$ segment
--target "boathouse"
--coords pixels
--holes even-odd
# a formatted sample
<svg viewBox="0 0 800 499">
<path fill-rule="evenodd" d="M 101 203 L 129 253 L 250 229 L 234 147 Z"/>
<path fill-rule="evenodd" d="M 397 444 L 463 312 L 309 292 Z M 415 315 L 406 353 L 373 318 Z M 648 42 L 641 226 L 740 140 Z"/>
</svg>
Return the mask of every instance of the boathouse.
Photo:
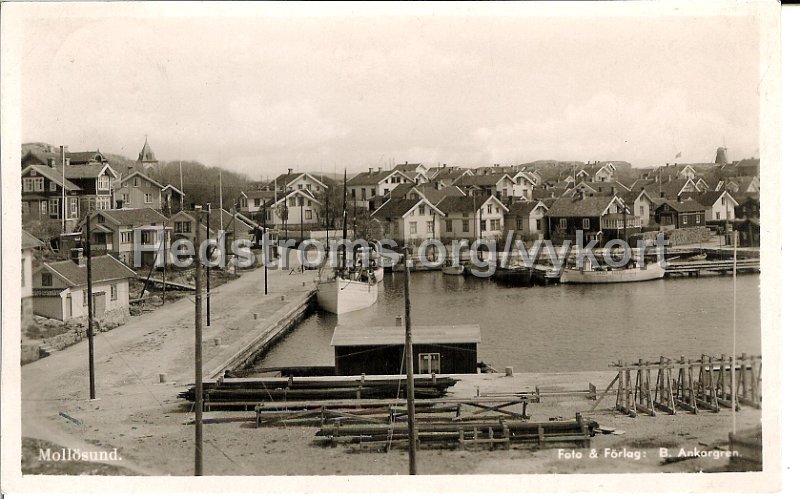
<svg viewBox="0 0 800 499">
<path fill-rule="evenodd" d="M 358 328 L 336 326 L 331 343 L 335 351 L 335 371 L 337 375 L 382 374 L 403 374 L 405 331 L 404 327 L 387 327 L 381 326 Z M 478 367 L 477 346 L 480 341 L 480 326 L 476 324 L 467 325 L 413 326 L 412 331 L 414 373 L 421 374 L 440 373 L 444 374 L 465 373 L 476 373 Z"/>
</svg>

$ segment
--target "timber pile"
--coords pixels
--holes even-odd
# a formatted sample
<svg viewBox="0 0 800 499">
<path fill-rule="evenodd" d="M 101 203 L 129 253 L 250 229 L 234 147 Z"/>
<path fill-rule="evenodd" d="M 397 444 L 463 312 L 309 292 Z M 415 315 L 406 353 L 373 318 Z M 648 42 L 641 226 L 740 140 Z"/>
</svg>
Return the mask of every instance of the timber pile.
<svg viewBox="0 0 800 499">
<path fill-rule="evenodd" d="M 572 445 L 580 447 L 589 447 L 596 423 L 585 420 L 579 412 L 574 419 L 570 420 L 533 422 L 505 421 L 501 419 L 493 422 L 468 422 L 430 423 L 419 421 L 416 427 L 417 435 L 416 446 L 446 447 L 464 449 L 478 445 L 488 445 L 491 450 L 497 445 L 509 450 L 513 444 L 532 445 L 539 448 Z M 322 445 L 357 444 L 361 447 L 373 447 L 388 451 L 395 444 L 407 447 L 409 442 L 408 425 L 400 423 L 381 425 L 370 424 L 352 425 L 337 424 L 326 426 L 316 432 L 315 442 Z"/>
<path fill-rule="evenodd" d="M 377 400 L 329 400 L 272 402 L 261 404 L 256 407 L 256 426 L 267 425 L 311 425 L 318 426 L 330 423 L 363 423 L 386 424 L 399 421 L 407 421 L 407 402 L 398 398 Z M 443 398 L 416 400 L 414 404 L 417 421 L 428 422 L 495 422 L 500 418 L 516 420 L 528 420 L 527 407 L 531 400 L 524 396 L 518 397 L 477 397 L 464 399 L 452 398 Z"/>
<path fill-rule="evenodd" d="M 297 400 L 364 399 L 384 399 L 392 397 L 405 398 L 406 381 L 404 377 L 383 376 L 379 377 L 362 376 L 358 377 L 284 378 L 221 378 L 215 381 L 207 381 L 203 383 L 204 410 L 248 409 L 267 402 Z M 414 396 L 421 399 L 442 397 L 448 388 L 455 385 L 456 380 L 449 377 L 438 377 L 422 376 L 415 380 Z M 195 402 L 195 387 L 191 386 L 177 397 L 190 401 Z"/>
</svg>

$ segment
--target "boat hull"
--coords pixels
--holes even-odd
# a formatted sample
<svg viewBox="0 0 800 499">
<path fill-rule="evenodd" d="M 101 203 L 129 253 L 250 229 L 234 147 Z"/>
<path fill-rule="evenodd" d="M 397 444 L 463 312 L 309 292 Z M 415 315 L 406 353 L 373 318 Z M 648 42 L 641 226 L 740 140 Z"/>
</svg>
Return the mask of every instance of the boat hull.
<svg viewBox="0 0 800 499">
<path fill-rule="evenodd" d="M 442 273 L 445 275 L 463 275 L 465 272 L 465 268 L 462 264 L 457 266 L 447 266 L 442 268 Z"/>
<path fill-rule="evenodd" d="M 560 282 L 563 284 L 602 284 L 617 283 L 640 282 L 661 279 L 665 276 L 665 269 L 660 265 L 656 263 L 648 265 L 644 270 L 639 268 L 614 270 L 590 270 L 584 271 L 576 269 L 564 269 L 561 275 Z"/>
<path fill-rule="evenodd" d="M 380 266 L 377 266 L 374 270 L 374 274 L 376 282 L 378 283 L 382 281 L 384 277 L 384 267 Z"/>
<path fill-rule="evenodd" d="M 367 308 L 376 303 L 378 295 L 378 287 L 376 283 L 370 283 L 336 278 L 331 280 L 318 283 L 317 288 L 317 300 L 320 308 L 328 312 L 336 314 L 343 314 Z"/>
<path fill-rule="evenodd" d="M 530 285 L 532 277 L 531 269 L 523 267 L 519 268 L 496 268 L 493 278 L 498 281 L 517 286 L 526 286 Z"/>
</svg>

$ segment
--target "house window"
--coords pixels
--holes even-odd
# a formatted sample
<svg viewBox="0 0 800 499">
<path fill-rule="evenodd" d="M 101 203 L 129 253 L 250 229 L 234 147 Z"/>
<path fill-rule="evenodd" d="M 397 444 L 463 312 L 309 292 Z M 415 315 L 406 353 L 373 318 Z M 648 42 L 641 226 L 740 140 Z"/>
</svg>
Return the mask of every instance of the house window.
<svg viewBox="0 0 800 499">
<path fill-rule="evenodd" d="M 40 212 L 42 215 L 46 215 L 48 212 L 48 205 L 47 201 L 41 201 L 40 206 Z"/>
<path fill-rule="evenodd" d="M 120 232 L 120 243 L 123 244 L 128 244 L 132 242 L 132 231 L 123 231 L 125 232 Z M 176 227 L 176 232 L 177 230 L 177 226 L 182 222 L 177 222 L 175 223 Z"/>
<path fill-rule="evenodd" d="M 54 215 L 58 216 L 59 214 L 59 200 L 57 199 L 50 199 L 49 202 L 49 214 Z"/>
<path fill-rule="evenodd" d="M 469 232 L 469 220 L 467 219 L 463 219 L 462 222 L 462 232 L 466 232 L 465 233 Z"/>
<path fill-rule="evenodd" d="M 34 189 L 34 185 L 33 181 L 36 180 L 33 178 L 23 178 L 23 191 L 26 192 L 32 192 Z"/>
<path fill-rule="evenodd" d="M 696 215 L 696 225 L 699 225 L 701 222 L 701 217 L 698 213 L 698 215 Z"/>
<path fill-rule="evenodd" d="M 288 206 L 291 207 L 295 207 L 296 205 L 296 199 L 294 198 L 290 198 L 288 201 Z"/>
<path fill-rule="evenodd" d="M 23 257 L 21 260 L 21 287 L 25 287 L 25 260 Z"/>
<path fill-rule="evenodd" d="M 149 204 L 153 202 L 153 198 L 152 193 L 145 193 L 145 203 Z"/>
<path fill-rule="evenodd" d="M 133 187 L 138 187 L 140 186 L 140 182 L 138 177 L 134 177 L 133 180 Z"/>
<path fill-rule="evenodd" d="M 582 225 L 583 229 L 589 229 L 590 227 L 590 219 L 586 218 L 585 217 L 582 221 Z"/>
<path fill-rule="evenodd" d="M 22 214 L 26 216 L 29 212 L 29 203 L 27 202 L 22 202 L 21 205 Z"/>
<path fill-rule="evenodd" d="M 421 215 L 425 215 L 425 207 L 424 205 L 420 205 L 419 207 L 418 214 Z"/>
<path fill-rule="evenodd" d="M 428 221 L 427 224 L 427 233 L 433 233 L 434 231 L 434 222 L 432 221 Z"/>
<path fill-rule="evenodd" d="M 445 223 L 445 231 L 448 233 L 452 233 L 453 231 L 453 229 L 452 220 L 446 220 Z"/>
<path fill-rule="evenodd" d="M 313 214 L 312 210 L 305 210 L 305 218 L 306 220 L 310 220 L 313 218 Z"/>
<path fill-rule="evenodd" d="M 356 198 L 356 189 L 351 189 L 351 194 L 354 199 Z"/>
<path fill-rule="evenodd" d="M 487 212 L 488 214 L 492 214 L 492 205 L 488 205 L 487 208 Z"/>
<path fill-rule="evenodd" d="M 388 195 L 389 194 L 389 190 L 388 188 L 384 188 L 384 195 Z"/>
<path fill-rule="evenodd" d="M 98 214 L 97 217 L 98 224 L 99 223 L 103 223 L 105 222 L 105 218 L 102 214 Z"/>
<path fill-rule="evenodd" d="M 441 361 L 439 353 L 420 353 L 418 356 L 419 373 L 424 374 L 441 373 Z"/>
<path fill-rule="evenodd" d="M 716 220 L 720 220 L 721 216 L 719 211 L 717 211 L 716 213 L 715 211 Z"/>
<path fill-rule="evenodd" d="M 38 177 L 33 179 L 33 183 L 34 191 L 39 192 L 43 192 L 44 190 L 44 179 L 40 177 Z"/>
<path fill-rule="evenodd" d="M 371 196 L 374 197 L 376 196 L 376 188 L 371 188 Z M 316 189 L 319 190 L 319 188 Z"/>
<path fill-rule="evenodd" d="M 644 207 L 642 204 L 639 208 L 640 216 L 644 216 Z"/>
<path fill-rule="evenodd" d="M 51 287 L 53 284 L 52 274 L 48 273 L 43 273 L 41 274 L 41 278 L 42 286 L 45 287 Z"/>
<path fill-rule="evenodd" d="M 480 226 L 482 231 L 486 231 L 487 229 L 487 221 L 485 220 L 481 220 L 481 222 Z"/>
<path fill-rule="evenodd" d="M 88 307 L 88 295 L 87 291 L 82 291 L 82 298 L 83 298 L 82 302 L 82 306 L 84 307 Z"/>
<path fill-rule="evenodd" d="M 118 297 L 117 290 L 117 284 L 112 284 L 110 287 L 110 300 L 112 301 L 116 301 Z"/>
<path fill-rule="evenodd" d="M 54 182 L 50 182 L 49 184 L 49 188 L 50 192 L 56 192 L 57 190 L 57 186 Z"/>
<path fill-rule="evenodd" d="M 683 225 L 687 225 L 688 223 L 688 217 L 685 215 L 683 215 L 682 218 L 682 223 Z"/>
<path fill-rule="evenodd" d="M 98 190 L 108 190 L 110 186 L 109 182 L 109 178 L 104 175 L 100 177 L 99 176 L 97 186 Z"/>
<path fill-rule="evenodd" d="M 559 221 L 559 227 L 562 229 L 566 229 L 567 227 L 567 222 L 566 218 L 561 218 Z"/>
<path fill-rule="evenodd" d="M 529 190 L 525 189 L 523 191 L 523 197 L 526 198 L 528 197 L 528 191 Z"/>
<path fill-rule="evenodd" d="M 542 219 L 536 219 L 536 229 L 537 231 L 541 231 L 542 227 Z"/>
<path fill-rule="evenodd" d="M 100 245 L 102 245 L 106 243 L 105 233 L 94 233 L 94 243 Z"/>
<path fill-rule="evenodd" d="M 69 198 L 69 206 L 70 218 L 77 218 L 78 216 L 78 199 L 73 197 L 74 198 Z"/>
<path fill-rule="evenodd" d="M 298 197 L 298 206 L 302 207 L 306 205 L 306 201 L 305 198 L 301 197 Z"/>
<path fill-rule="evenodd" d="M 490 228 L 493 232 L 494 231 L 500 230 L 500 223 L 499 225 L 500 220 L 496 219 L 494 219 L 490 221 Z"/>
<path fill-rule="evenodd" d="M 259 207 L 261 204 L 261 199 L 259 198 L 254 198 L 254 205 L 255 207 Z"/>
<path fill-rule="evenodd" d="M 518 230 L 522 230 L 523 228 L 523 221 L 521 217 L 518 217 L 516 220 L 516 229 Z"/>
<path fill-rule="evenodd" d="M 123 193 L 122 195 L 122 199 L 124 204 L 127 205 L 130 203 L 130 197 L 128 193 Z"/>
<path fill-rule="evenodd" d="M 410 222 L 409 229 L 410 234 L 417 234 L 417 222 Z"/>
<path fill-rule="evenodd" d="M 366 191 L 367 192 L 366 188 L 362 188 L 361 191 L 361 197 L 362 199 L 366 199 L 367 197 Z"/>
<path fill-rule="evenodd" d="M 502 190 L 502 195 L 503 197 L 507 197 L 507 189 L 505 188 L 503 189 Z"/>
</svg>

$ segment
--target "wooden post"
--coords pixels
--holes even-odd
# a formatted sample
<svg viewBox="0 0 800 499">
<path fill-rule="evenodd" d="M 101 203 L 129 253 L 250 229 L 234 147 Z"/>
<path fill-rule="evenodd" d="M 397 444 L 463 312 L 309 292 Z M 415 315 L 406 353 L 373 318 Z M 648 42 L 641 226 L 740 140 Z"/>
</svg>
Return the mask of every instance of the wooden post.
<svg viewBox="0 0 800 499">
<path fill-rule="evenodd" d="M 410 259 L 410 250 L 406 247 L 404 251 L 406 264 L 404 272 L 405 276 L 404 286 L 405 304 L 405 340 L 407 385 L 406 388 L 408 423 L 409 445 L 409 474 L 416 475 L 417 470 L 416 463 L 416 441 L 414 391 L 413 347 L 411 327 L 410 292 L 410 271 L 408 263 Z"/>
<path fill-rule="evenodd" d="M 95 382 L 94 353 L 94 332 L 93 327 L 94 313 L 92 272 L 91 237 L 90 225 L 91 219 L 91 211 L 86 216 L 86 262 L 87 286 L 88 324 L 87 333 L 89 356 L 89 377 L 90 399 L 96 399 Z"/>
<path fill-rule="evenodd" d="M 195 205 L 195 259 L 194 263 L 195 273 L 195 476 L 203 476 L 203 427 L 202 423 L 203 413 L 203 401 L 202 354 L 202 306 L 201 283 L 201 265 L 199 252 L 201 237 L 200 220 L 201 206 Z"/>
<path fill-rule="evenodd" d="M 166 230 L 166 226 L 165 222 L 162 222 L 162 254 L 163 258 L 162 265 L 162 305 L 166 303 L 166 280 L 167 258 L 167 249 Z"/>
<path fill-rule="evenodd" d="M 206 265 L 206 325 L 211 326 L 210 307 L 210 265 Z M 207 203 L 206 206 L 207 211 L 206 216 L 206 244 L 208 245 L 210 238 L 210 225 L 211 203 Z M 222 219 L 222 209 L 220 205 L 220 222 Z M 207 248 L 206 257 L 211 258 Z M 199 245 L 198 248 L 198 253 L 199 251 Z"/>
</svg>

